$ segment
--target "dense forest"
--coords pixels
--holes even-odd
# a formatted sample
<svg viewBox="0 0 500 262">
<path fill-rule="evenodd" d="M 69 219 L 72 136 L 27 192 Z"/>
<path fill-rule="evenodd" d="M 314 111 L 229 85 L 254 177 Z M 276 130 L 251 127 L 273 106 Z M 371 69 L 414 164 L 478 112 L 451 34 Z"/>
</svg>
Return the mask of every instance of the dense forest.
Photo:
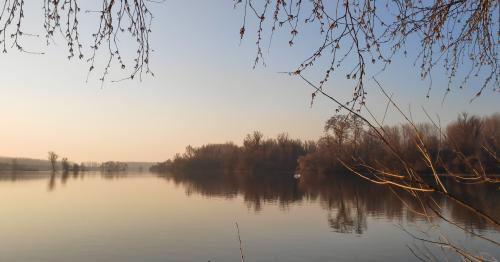
<svg viewBox="0 0 500 262">
<path fill-rule="evenodd" d="M 482 117 L 461 113 L 456 120 L 448 124 L 445 129 L 430 123 L 384 126 L 378 130 L 397 152 L 397 155 L 390 154 L 387 146 L 375 135 L 374 130 L 365 126 L 361 120 L 353 116 L 337 115 L 332 117 L 325 123 L 324 134 L 318 141 L 303 141 L 291 138 L 286 134 L 281 134 L 274 138 L 264 138 L 263 134 L 257 131 L 246 136 L 241 147 L 232 143 L 204 145 L 196 148 L 188 146 L 183 154 L 178 154 L 173 158 L 150 167 L 152 172 L 161 172 L 182 173 L 192 175 L 200 175 L 242 173 L 257 176 L 264 174 L 280 174 L 289 175 L 297 172 L 304 176 L 323 177 L 348 171 L 346 166 L 354 166 L 367 172 L 371 169 L 384 170 L 395 172 L 404 168 L 398 158 L 404 158 L 406 162 L 411 164 L 414 170 L 423 174 L 431 172 L 433 168 L 442 173 L 470 173 L 480 171 L 486 173 L 499 173 L 500 169 L 498 158 L 500 154 L 500 114 Z M 434 164 L 430 167 L 429 160 Z"/>
</svg>

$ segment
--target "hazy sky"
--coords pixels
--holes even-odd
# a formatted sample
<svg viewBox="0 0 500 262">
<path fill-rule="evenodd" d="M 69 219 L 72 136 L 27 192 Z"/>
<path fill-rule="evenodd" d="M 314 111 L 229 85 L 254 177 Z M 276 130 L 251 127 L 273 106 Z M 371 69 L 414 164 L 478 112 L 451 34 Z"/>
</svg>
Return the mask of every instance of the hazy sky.
<svg viewBox="0 0 500 262">
<path fill-rule="evenodd" d="M 239 30 L 242 18 L 241 10 L 234 10 L 231 0 L 200 1 L 172 0 L 162 4 L 153 4 L 152 9 L 155 16 L 151 41 L 154 49 L 151 65 L 156 77 L 146 77 L 144 81 L 126 81 L 118 83 L 106 83 L 102 89 L 95 74 L 85 83 L 86 73 L 89 65 L 81 61 L 68 61 L 64 42 L 59 39 L 56 45 L 44 46 L 44 38 L 26 40 L 30 48 L 47 52 L 43 55 L 21 54 L 14 50 L 0 56 L 0 155 L 45 158 L 48 150 L 52 150 L 75 161 L 102 161 L 106 160 L 137 161 L 163 161 L 177 152 L 183 152 L 186 145 L 233 141 L 240 144 L 245 134 L 259 129 L 267 136 L 274 136 L 281 132 L 288 132 L 291 136 L 306 139 L 316 139 L 321 136 L 325 120 L 334 113 L 336 107 L 327 100 L 320 97 L 311 109 L 309 105 L 312 90 L 302 81 L 276 72 L 292 70 L 313 51 L 319 36 L 314 28 L 300 35 L 293 48 L 288 47 L 288 33 L 276 34 L 269 53 L 265 49 L 266 67 L 259 66 L 253 71 L 252 66 L 256 52 L 255 37 L 250 27 L 246 39 L 239 45 Z M 446 76 L 438 72 L 433 79 L 434 88 L 430 100 L 425 98 L 428 82 L 420 81 L 418 68 L 414 67 L 412 59 L 398 59 L 379 78 L 387 90 L 395 93 L 395 99 L 406 109 L 411 106 L 413 118 L 418 121 L 426 120 L 420 106 L 440 116 L 443 123 L 453 120 L 459 112 L 464 111 L 483 115 L 499 111 L 498 94 L 489 90 L 472 104 L 468 102 L 477 88 L 473 83 L 463 91 L 452 92 L 442 107 L 441 102 L 446 83 Z M 327 85 L 327 91 L 337 97 L 346 98 L 351 95 L 353 83 L 338 75 Z M 25 27 L 34 32 L 43 33 L 41 5 L 27 10 Z M 386 103 L 372 82 L 367 82 L 369 105 L 380 118 Z M 90 35 L 96 24 L 92 24 L 92 14 L 82 16 L 82 34 Z M 400 118 L 393 112 L 387 120 L 391 123 L 400 122 Z M 123 76 L 116 69 L 110 79 L 118 79 Z"/>
</svg>

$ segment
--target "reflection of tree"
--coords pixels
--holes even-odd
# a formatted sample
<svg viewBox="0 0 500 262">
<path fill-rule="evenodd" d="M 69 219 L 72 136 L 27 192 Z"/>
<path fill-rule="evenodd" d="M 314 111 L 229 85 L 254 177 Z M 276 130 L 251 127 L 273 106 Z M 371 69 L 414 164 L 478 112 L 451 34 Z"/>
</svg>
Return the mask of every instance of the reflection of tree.
<svg viewBox="0 0 500 262">
<path fill-rule="evenodd" d="M 186 188 L 186 195 L 199 194 L 210 197 L 216 197 L 233 198 L 240 195 L 248 206 L 256 211 L 260 211 L 265 203 L 276 203 L 282 207 L 305 200 L 317 200 L 325 209 L 329 210 L 328 223 L 335 232 L 363 234 L 367 229 L 367 217 L 381 217 L 398 222 L 405 220 L 411 222 L 425 218 L 413 211 L 418 209 L 418 204 L 413 201 L 413 197 L 407 192 L 373 184 L 351 175 L 335 175 L 330 179 L 316 180 L 302 177 L 299 181 L 289 177 L 262 173 L 256 177 L 246 174 L 219 173 L 189 174 L 171 173 L 163 176 L 177 185 L 181 185 Z M 487 228 L 487 224 L 480 221 L 469 212 L 459 212 L 455 210 L 464 210 L 453 203 L 436 196 L 436 200 L 440 206 L 450 211 L 453 220 L 458 221 L 462 224 L 469 223 L 470 227 L 481 229 Z M 494 209 L 499 192 L 494 188 L 478 185 L 477 193 L 480 197 L 473 199 L 486 208 Z M 500 217 L 500 209 L 495 215 Z M 457 188 L 456 193 L 461 193 Z M 438 219 L 432 217 L 428 219 Z"/>
<path fill-rule="evenodd" d="M 65 185 L 71 180 L 82 179 L 85 177 L 85 172 L 65 172 L 63 171 L 60 175 L 60 184 Z M 128 176 L 124 173 L 117 173 L 99 172 L 101 173 L 96 172 L 92 172 L 88 175 L 95 176 L 101 175 L 100 176 L 105 179 L 113 179 L 124 178 Z M 59 178 L 58 174 L 52 171 L 48 177 L 48 191 L 53 191 L 56 187 L 57 181 Z M 24 175 L 22 176 L 16 176 L 16 179 L 25 180 L 32 177 Z M 42 178 L 38 175 L 32 178 Z"/>
<path fill-rule="evenodd" d="M 61 182 L 63 185 L 66 184 L 66 180 L 67 181 L 69 177 L 69 173 L 67 172 L 63 172 L 61 176 Z"/>
<path fill-rule="evenodd" d="M 355 222 L 353 218 L 352 219 L 351 209 L 346 207 L 342 200 L 342 203 L 340 207 L 337 212 L 336 216 L 332 216 L 330 213 L 328 216 L 328 221 L 331 228 L 340 233 L 352 233 L 354 228 Z M 364 232 L 359 232 L 359 234 L 363 233 Z"/>
<path fill-rule="evenodd" d="M 49 179 L 48 187 L 48 191 L 53 191 L 55 187 L 56 180 L 55 179 L 55 172 L 52 172 Z"/>
<path fill-rule="evenodd" d="M 358 196 L 357 191 L 354 191 L 355 195 L 355 200 L 347 203 L 344 200 L 342 190 L 343 189 L 339 188 L 341 205 L 338 214 L 337 212 L 336 220 L 330 220 L 330 222 L 337 222 L 334 224 L 330 223 L 331 227 L 335 229 L 334 225 L 341 225 L 341 228 L 337 227 L 340 233 L 350 233 L 354 232 L 357 234 L 362 234 L 367 227 L 366 220 L 366 216 L 363 211 L 358 200 Z M 355 214 L 353 216 L 352 212 L 353 208 L 355 210 Z M 355 206 L 351 207 L 354 203 Z"/>
<path fill-rule="evenodd" d="M 277 205 L 283 208 L 304 201 L 315 201 L 328 211 L 327 222 L 335 232 L 362 234 L 368 230 L 367 220 L 371 218 L 382 218 L 399 223 L 406 221 L 414 223 L 425 218 L 414 211 L 419 209 L 418 203 L 413 202 L 413 197 L 408 192 L 376 185 L 351 175 L 335 175 L 328 179 L 319 180 L 304 176 L 297 180 L 290 176 L 262 173 L 256 177 L 246 174 L 220 173 L 191 174 L 183 174 L 176 173 L 161 176 L 173 183 L 184 188 L 187 195 L 200 195 L 211 197 L 232 199 L 241 196 L 248 207 L 256 211 L 260 211 L 268 204 Z M 500 212 L 497 201 L 500 193 L 497 188 L 482 184 L 470 186 L 448 186 L 444 180 L 451 193 L 459 195 L 485 209 L 491 210 L 494 217 L 500 218 Z M 436 195 L 436 202 L 449 219 L 470 231 L 480 233 L 486 229 L 491 229 L 490 225 L 470 212 L 455 203 Z M 98 175 L 105 179 L 120 179 L 128 177 L 126 173 L 115 173 L 103 172 L 101 173 L 87 173 L 91 176 Z M 56 173 L 52 173 L 44 178 L 48 180 L 48 191 L 54 191 L 58 179 Z M 61 173 L 60 183 L 71 183 L 71 179 L 82 179 L 84 172 L 77 176 Z M 38 179 L 42 177 L 38 174 L 32 176 L 20 175 L 2 178 L 17 181 L 29 179 Z M 425 219 L 438 221 L 440 217 L 429 217 Z"/>
<path fill-rule="evenodd" d="M 335 232 L 344 233 L 350 233 L 363 234 L 367 227 L 366 219 L 366 215 L 364 211 L 364 207 L 360 202 L 358 196 L 357 189 L 353 190 L 354 195 L 354 199 L 345 199 L 343 191 L 341 187 L 337 184 L 336 184 L 338 195 L 338 205 L 336 212 L 337 212 L 335 216 L 330 213 L 328 215 L 328 222 L 330 226 Z"/>
</svg>

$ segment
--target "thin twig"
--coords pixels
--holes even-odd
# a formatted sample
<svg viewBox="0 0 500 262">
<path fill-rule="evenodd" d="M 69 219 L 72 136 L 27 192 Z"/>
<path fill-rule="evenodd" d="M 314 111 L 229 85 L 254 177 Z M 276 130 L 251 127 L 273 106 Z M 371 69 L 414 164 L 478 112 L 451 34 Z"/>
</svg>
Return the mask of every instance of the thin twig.
<svg viewBox="0 0 500 262">
<path fill-rule="evenodd" d="M 238 224 L 236 221 L 235 223 L 237 230 L 238 237 L 240 250 L 241 260 L 242 262 L 246 261 L 244 259 L 243 250 L 241 238 Z"/>
</svg>

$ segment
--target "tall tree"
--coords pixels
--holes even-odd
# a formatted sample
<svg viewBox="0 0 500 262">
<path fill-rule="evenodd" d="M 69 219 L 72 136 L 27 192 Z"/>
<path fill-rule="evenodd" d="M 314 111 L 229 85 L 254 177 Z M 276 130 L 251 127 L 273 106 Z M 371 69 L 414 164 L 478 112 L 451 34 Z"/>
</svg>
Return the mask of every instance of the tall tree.
<svg viewBox="0 0 500 262">
<path fill-rule="evenodd" d="M 48 154 L 48 159 L 50 163 L 52 172 L 56 172 L 57 171 L 57 167 L 56 167 L 58 156 L 55 152 L 51 151 L 49 151 Z"/>
</svg>

